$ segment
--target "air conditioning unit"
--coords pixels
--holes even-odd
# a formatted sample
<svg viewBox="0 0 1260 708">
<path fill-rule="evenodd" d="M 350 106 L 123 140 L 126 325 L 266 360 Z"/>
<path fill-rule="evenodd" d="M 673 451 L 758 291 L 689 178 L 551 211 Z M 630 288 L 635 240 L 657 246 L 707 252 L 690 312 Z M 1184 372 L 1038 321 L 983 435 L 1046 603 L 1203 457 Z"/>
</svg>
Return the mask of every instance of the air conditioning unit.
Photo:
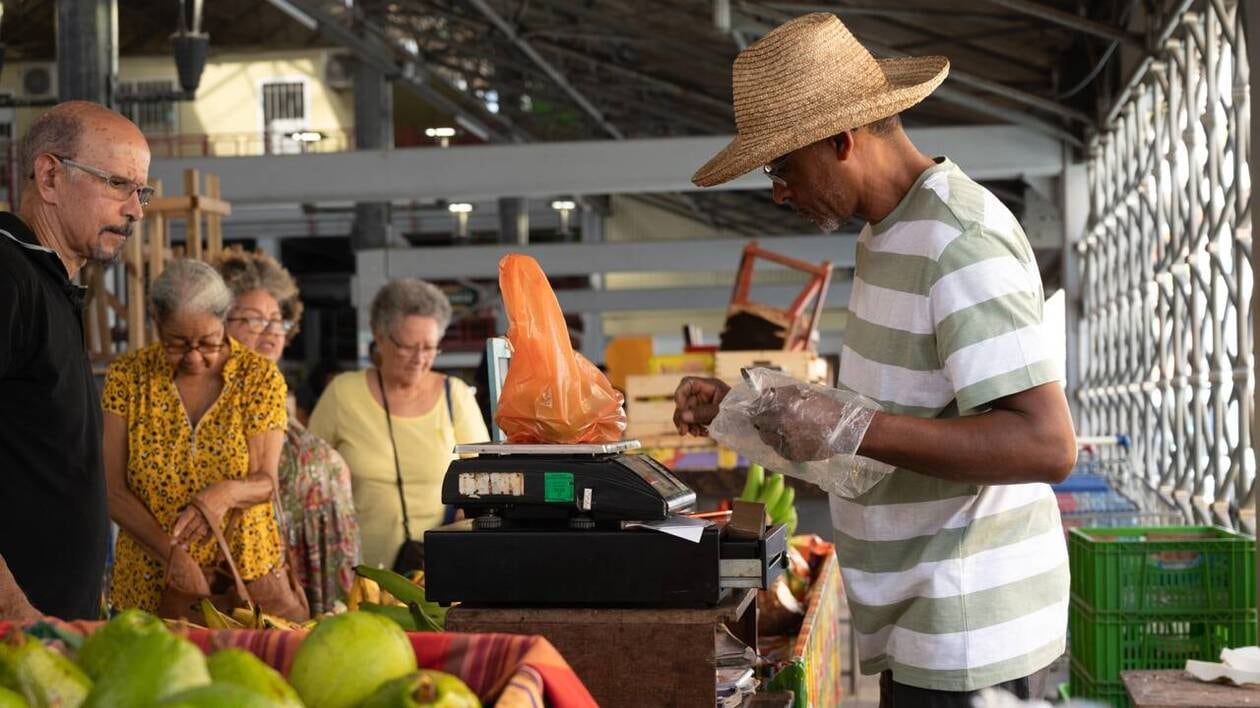
<svg viewBox="0 0 1260 708">
<path fill-rule="evenodd" d="M 21 73 L 21 86 L 22 96 L 29 98 L 41 98 L 55 95 L 55 65 L 51 63 L 26 66 Z"/>
<path fill-rule="evenodd" d="M 325 83 L 328 88 L 335 90 L 344 90 L 352 87 L 355 70 L 355 61 L 349 53 L 330 53 L 325 64 Z"/>
</svg>

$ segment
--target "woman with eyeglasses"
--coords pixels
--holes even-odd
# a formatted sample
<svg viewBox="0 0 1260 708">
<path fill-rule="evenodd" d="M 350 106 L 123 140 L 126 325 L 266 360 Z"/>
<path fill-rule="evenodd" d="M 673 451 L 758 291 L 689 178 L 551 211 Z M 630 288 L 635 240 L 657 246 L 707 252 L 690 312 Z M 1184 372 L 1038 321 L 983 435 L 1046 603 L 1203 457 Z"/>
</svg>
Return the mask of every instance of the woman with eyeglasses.
<svg viewBox="0 0 1260 708">
<path fill-rule="evenodd" d="M 336 447 L 349 464 L 362 534 L 364 563 L 404 571 L 415 570 L 422 562 L 422 532 L 443 522 L 441 484 L 456 444 L 488 441 L 489 435 L 471 389 L 463 381 L 434 372 L 432 367 L 451 316 L 451 304 L 438 288 L 416 278 L 392 280 L 375 295 L 370 310 L 370 325 L 377 354 L 370 369 L 341 374 L 328 385 L 311 415 L 310 430 Z"/>
<path fill-rule="evenodd" d="M 346 597 L 354 578 L 353 567 L 360 562 L 360 534 L 353 501 L 350 472 L 337 450 L 302 426 L 291 413 L 279 461 L 279 494 L 288 542 L 293 553 L 296 569 L 314 614 L 331 611 L 335 602 Z M 303 308 L 294 279 L 275 259 L 264 253 L 230 249 L 215 264 L 235 299 L 226 319 L 227 335 L 278 364 L 288 343 L 295 336 Z"/>
<path fill-rule="evenodd" d="M 118 358 L 108 368 L 103 394 L 103 450 L 110 515 L 119 527 L 110 599 L 113 607 L 158 611 L 167 585 L 186 594 L 207 595 L 210 590 L 205 570 L 217 565 L 218 550 L 208 523 L 223 529 L 237 567 L 246 581 L 262 577 L 278 566 L 282 556 L 272 501 L 286 422 L 286 384 L 274 363 L 227 336 L 226 321 L 233 296 L 217 272 L 204 262 L 172 260 L 150 287 L 149 303 L 159 341 Z M 211 520 L 192 507 L 196 498 Z"/>
</svg>

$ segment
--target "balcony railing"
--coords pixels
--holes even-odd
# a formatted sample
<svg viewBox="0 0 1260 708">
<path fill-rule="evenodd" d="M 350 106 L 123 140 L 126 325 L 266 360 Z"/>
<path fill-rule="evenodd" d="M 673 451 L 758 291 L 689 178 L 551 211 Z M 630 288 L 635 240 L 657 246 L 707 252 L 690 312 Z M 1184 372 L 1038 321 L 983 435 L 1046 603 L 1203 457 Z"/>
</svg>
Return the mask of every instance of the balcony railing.
<svg viewBox="0 0 1260 708">
<path fill-rule="evenodd" d="M 146 134 L 154 159 L 187 157 L 223 157 L 342 152 L 354 149 L 354 137 L 352 129 L 316 130 L 312 129 L 285 134 L 273 132 L 238 132 L 178 134 Z"/>
</svg>

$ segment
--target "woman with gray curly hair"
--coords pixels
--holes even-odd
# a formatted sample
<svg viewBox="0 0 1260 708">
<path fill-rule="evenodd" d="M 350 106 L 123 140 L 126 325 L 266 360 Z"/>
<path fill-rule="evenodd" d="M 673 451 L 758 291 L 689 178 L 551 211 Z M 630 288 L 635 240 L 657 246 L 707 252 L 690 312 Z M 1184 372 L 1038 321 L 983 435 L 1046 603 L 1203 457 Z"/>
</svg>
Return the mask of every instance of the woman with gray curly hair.
<svg viewBox="0 0 1260 708">
<path fill-rule="evenodd" d="M 103 393 L 103 451 L 110 515 L 120 528 L 112 577 L 111 602 L 116 609 L 137 608 L 159 613 L 170 590 L 190 596 L 208 596 L 211 590 L 207 575 L 216 565 L 219 550 L 209 524 L 223 528 L 239 573 L 249 582 L 280 568 L 282 559 L 272 501 L 286 420 L 284 379 L 274 363 L 227 336 L 226 322 L 233 296 L 213 267 L 199 261 L 177 260 L 170 262 L 150 287 L 149 302 L 158 340 L 144 348 L 121 356 L 108 367 Z"/>
<path fill-rule="evenodd" d="M 331 611 L 335 602 L 346 597 L 354 578 L 353 567 L 360 562 L 360 534 L 354 506 L 349 469 L 335 448 L 302 426 L 291 414 L 281 450 L 278 473 L 281 509 L 295 568 L 314 614 Z M 295 281 L 286 269 L 268 254 L 235 248 L 225 251 L 215 263 L 234 299 L 226 318 L 228 335 L 277 364 L 288 342 L 293 339 L 303 308 Z"/>
<path fill-rule="evenodd" d="M 377 293 L 371 305 L 370 324 L 378 355 L 368 370 L 341 374 L 329 384 L 312 413 L 310 429 L 334 445 L 350 465 L 363 539 L 363 562 L 408 573 L 422 564 L 422 555 L 406 552 L 417 548 L 424 531 L 442 523 L 441 484 L 456 444 L 488 441 L 489 435 L 470 387 L 460 380 L 431 371 L 451 316 L 451 307 L 444 293 L 432 284 L 413 278 L 392 280 Z"/>
</svg>

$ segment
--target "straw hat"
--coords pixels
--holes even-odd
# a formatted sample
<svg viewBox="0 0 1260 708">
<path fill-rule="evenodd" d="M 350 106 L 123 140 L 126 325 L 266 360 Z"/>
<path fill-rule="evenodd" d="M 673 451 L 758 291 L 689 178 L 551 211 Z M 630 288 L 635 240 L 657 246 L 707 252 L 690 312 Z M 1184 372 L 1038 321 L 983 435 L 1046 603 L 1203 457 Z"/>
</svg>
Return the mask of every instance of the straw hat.
<svg viewBox="0 0 1260 708">
<path fill-rule="evenodd" d="M 735 139 L 691 177 L 696 186 L 709 187 L 734 179 L 783 155 L 824 138 L 894 115 L 920 102 L 940 84 L 948 73 L 949 59 L 937 56 L 875 60 L 834 14 L 814 13 L 790 20 L 738 54 L 733 66 L 734 109 L 737 131 Z"/>
</svg>

